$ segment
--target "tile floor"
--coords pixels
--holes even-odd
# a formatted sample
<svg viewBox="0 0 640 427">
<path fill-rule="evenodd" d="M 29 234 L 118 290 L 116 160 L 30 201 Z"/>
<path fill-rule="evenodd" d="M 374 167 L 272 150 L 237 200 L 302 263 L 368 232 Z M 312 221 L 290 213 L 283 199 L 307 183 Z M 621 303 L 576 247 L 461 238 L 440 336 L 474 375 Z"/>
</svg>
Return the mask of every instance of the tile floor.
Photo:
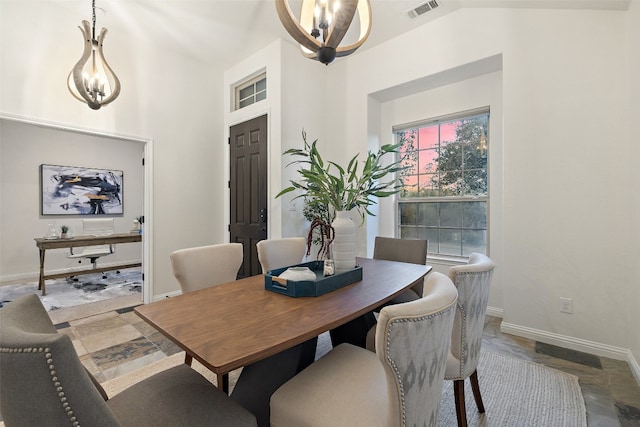
<svg viewBox="0 0 640 427">
<path fill-rule="evenodd" d="M 499 329 L 501 318 L 487 317 L 483 346 L 484 350 L 508 354 L 567 372 L 579 377 L 586 405 L 588 423 L 590 427 L 640 426 L 640 385 L 636 382 L 628 365 L 623 362 L 573 351 L 501 333 Z M 180 352 L 179 348 L 142 320 L 129 307 L 106 312 L 101 314 L 57 324 L 58 331 L 70 335 L 85 366 L 102 382 L 132 371 L 156 360 Z"/>
</svg>

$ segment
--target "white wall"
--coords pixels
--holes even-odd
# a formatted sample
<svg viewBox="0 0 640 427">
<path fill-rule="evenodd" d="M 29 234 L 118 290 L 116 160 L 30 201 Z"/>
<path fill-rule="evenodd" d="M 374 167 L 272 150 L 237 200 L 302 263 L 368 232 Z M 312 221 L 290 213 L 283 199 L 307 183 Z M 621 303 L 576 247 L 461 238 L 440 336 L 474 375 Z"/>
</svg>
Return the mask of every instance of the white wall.
<svg viewBox="0 0 640 427">
<path fill-rule="evenodd" d="M 283 43 L 283 78 L 282 107 L 283 114 L 282 121 L 282 144 L 280 149 L 276 154 L 278 158 L 281 177 L 278 188 L 274 188 L 275 194 L 290 185 L 290 180 L 300 180 L 296 165 L 286 166 L 293 160 L 291 156 L 282 156 L 284 151 L 291 148 L 303 149 L 302 131 L 307 132 L 307 141 L 310 143 L 317 139 L 320 150 L 326 145 L 326 122 L 325 111 L 327 103 L 331 102 L 331 90 L 327 91 L 326 78 L 326 73 L 321 63 L 307 59 L 301 53 L 299 46 L 292 43 Z M 303 199 L 292 200 L 299 193 L 294 191 L 276 200 L 281 200 L 282 212 L 282 237 L 307 236 L 309 225 L 303 218 L 302 212 L 304 207 Z"/>
<path fill-rule="evenodd" d="M 640 240 L 640 228 L 637 220 L 640 216 L 640 192 L 637 191 L 637 184 L 640 180 L 640 168 L 638 168 L 638 159 L 640 159 L 640 127 L 637 122 L 637 118 L 640 117 L 640 77 L 640 24 L 640 2 L 634 0 L 630 7 L 629 19 L 630 37 L 630 71 L 629 75 L 630 87 L 629 93 L 630 115 L 629 127 L 630 131 L 630 154 L 627 158 L 629 163 L 628 167 L 632 170 L 631 182 L 636 191 L 629 192 L 632 203 L 630 221 L 628 226 L 631 237 L 631 244 L 628 254 L 629 259 L 626 267 L 635 266 L 634 273 L 628 283 L 629 290 L 626 307 L 629 317 L 630 330 L 629 335 L 629 347 L 636 360 L 635 372 L 640 372 L 640 330 L 640 310 L 638 310 L 638 301 L 640 301 L 640 263 L 635 261 L 637 254 L 633 245 Z"/>
<path fill-rule="evenodd" d="M 441 73 L 457 72 L 462 66 L 498 56 L 502 56 L 503 163 L 502 176 L 492 177 L 491 187 L 503 193 L 504 209 L 500 223 L 492 225 L 491 251 L 498 265 L 492 304 L 499 304 L 501 291 L 505 330 L 572 347 L 620 358 L 632 344 L 631 336 L 638 333 L 626 302 L 630 296 L 629 284 L 635 276 L 628 268 L 633 247 L 629 238 L 630 202 L 627 195 L 634 191 L 627 159 L 630 155 L 628 130 L 629 26 L 627 11 L 605 11 L 494 9 L 461 9 L 386 43 L 360 53 L 328 69 L 329 82 L 341 81 L 348 89 L 339 100 L 342 109 L 329 116 L 328 128 L 340 135 L 340 143 L 348 146 L 342 152 L 365 151 L 371 136 L 368 132 L 369 95 L 395 87 L 404 87 Z M 559 297 L 573 297 L 574 315 L 559 313 Z"/>
<path fill-rule="evenodd" d="M 39 260 L 38 252 L 33 239 L 47 235 L 49 222 L 55 224 L 58 232 L 61 225 L 70 225 L 75 235 L 82 234 L 82 216 L 77 215 L 63 216 L 40 215 L 40 164 L 47 164 L 123 170 L 123 200 L 124 214 L 115 216 L 116 232 L 129 232 L 134 219 L 143 214 L 143 199 L 144 179 L 142 162 L 144 143 L 88 135 L 3 119 L 0 123 L 0 234 L 2 238 L 0 244 L 0 281 L 33 280 L 38 278 Z M 125 262 L 140 262 L 142 258 L 141 244 L 124 244 L 117 246 L 114 254 L 99 260 L 99 264 L 108 265 Z M 45 272 L 50 273 L 60 272 L 79 267 L 78 260 L 67 259 L 68 250 L 53 250 L 46 253 Z"/>
<path fill-rule="evenodd" d="M 500 185 L 492 185 L 502 181 L 503 165 L 502 153 L 503 148 L 502 71 L 494 72 L 466 79 L 459 82 L 448 84 L 407 96 L 396 98 L 381 104 L 381 118 L 378 122 L 378 133 L 386 138 L 381 143 L 393 143 L 391 126 L 487 106 L 490 107 L 489 146 L 489 156 L 490 208 L 488 228 L 488 255 L 499 264 L 503 258 L 500 232 L 502 228 L 503 195 Z M 379 223 L 375 230 L 379 235 L 396 237 L 397 224 L 393 200 L 380 200 L 381 212 L 377 215 Z M 491 307 L 502 307 L 502 281 L 500 280 L 502 268 L 500 266 L 494 273 L 495 278 L 489 303 Z M 440 263 L 435 260 L 429 260 L 435 271 L 446 273 L 452 263 Z M 373 221 L 367 221 L 371 228 Z"/>
<path fill-rule="evenodd" d="M 111 133 L 138 136 L 152 141 L 154 162 L 152 208 L 144 224 L 152 228 L 153 273 L 146 277 L 157 297 L 180 289 L 172 274 L 168 255 L 175 249 L 202 244 L 223 242 L 226 237 L 221 231 L 225 213 L 219 207 L 219 200 L 226 195 L 225 165 L 228 161 L 220 154 L 226 145 L 222 129 L 223 118 L 222 71 L 216 68 L 213 60 L 193 58 L 189 52 L 177 52 L 148 39 L 134 22 L 129 31 L 110 31 L 105 44 L 105 56 L 122 82 L 122 93 L 112 104 L 97 111 L 91 110 L 71 96 L 66 87 L 67 75 L 81 54 L 81 37 L 76 27 L 87 14 L 87 4 L 33 0 L 28 2 L 0 2 L 0 39 L 3 43 L 0 53 L 0 113 Z M 116 15 L 107 13 L 98 24 L 111 29 L 110 20 Z"/>
</svg>

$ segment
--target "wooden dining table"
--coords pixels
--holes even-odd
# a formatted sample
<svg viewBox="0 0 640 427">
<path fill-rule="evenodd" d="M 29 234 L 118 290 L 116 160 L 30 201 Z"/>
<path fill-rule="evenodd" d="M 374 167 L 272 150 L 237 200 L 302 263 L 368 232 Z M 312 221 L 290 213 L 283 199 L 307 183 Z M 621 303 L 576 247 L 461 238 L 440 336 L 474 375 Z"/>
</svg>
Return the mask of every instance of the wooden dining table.
<svg viewBox="0 0 640 427">
<path fill-rule="evenodd" d="M 279 385 L 313 361 L 298 364 L 295 371 L 274 381 L 271 386 L 264 386 L 264 376 L 274 376 L 272 371 L 292 364 L 291 359 L 277 359 L 301 346 L 312 346 L 311 351 L 315 351 L 317 336 L 353 321 L 386 303 L 430 272 L 430 266 L 358 257 L 357 264 L 362 267 L 362 280 L 317 297 L 291 297 L 265 289 L 265 275 L 257 275 L 136 307 L 135 313 L 153 326 L 191 356 L 218 375 L 218 384 L 223 375 L 239 368 L 263 365 L 255 374 L 245 368 L 231 396 L 237 393 L 240 401 L 253 398 L 240 397 L 241 393 L 251 393 L 260 388 L 264 390 L 261 405 L 263 413 L 266 404 L 266 420 L 259 421 L 259 425 L 268 425 L 268 397 Z M 241 385 L 246 370 L 249 378 L 250 387 Z M 256 413 L 260 409 L 250 408 Z"/>
</svg>

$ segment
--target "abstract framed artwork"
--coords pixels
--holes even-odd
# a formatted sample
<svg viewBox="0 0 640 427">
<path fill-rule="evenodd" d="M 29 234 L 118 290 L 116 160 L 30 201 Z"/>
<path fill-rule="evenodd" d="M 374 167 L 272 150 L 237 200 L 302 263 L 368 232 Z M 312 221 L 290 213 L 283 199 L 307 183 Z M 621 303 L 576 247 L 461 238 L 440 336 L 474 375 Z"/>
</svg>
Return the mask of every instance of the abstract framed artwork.
<svg viewBox="0 0 640 427">
<path fill-rule="evenodd" d="M 82 167 L 41 164 L 40 169 L 41 199 L 41 215 L 123 215 L 123 171 L 119 170 L 99 169 Z"/>
</svg>

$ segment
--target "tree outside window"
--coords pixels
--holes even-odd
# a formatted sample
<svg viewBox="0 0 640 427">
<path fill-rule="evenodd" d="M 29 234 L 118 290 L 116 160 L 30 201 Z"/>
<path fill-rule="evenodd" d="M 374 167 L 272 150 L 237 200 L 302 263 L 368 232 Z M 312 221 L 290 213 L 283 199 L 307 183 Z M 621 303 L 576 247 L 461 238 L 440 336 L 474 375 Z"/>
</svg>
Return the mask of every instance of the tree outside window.
<svg viewBox="0 0 640 427">
<path fill-rule="evenodd" d="M 398 207 L 399 233 L 401 238 L 419 238 L 429 240 L 429 251 L 432 255 L 455 256 L 465 257 L 474 252 L 487 253 L 487 223 L 489 194 L 488 179 L 488 137 L 489 115 L 488 111 L 467 116 L 459 115 L 453 117 L 423 122 L 417 126 L 396 130 L 396 139 L 403 143 L 402 150 L 407 168 L 403 174 L 404 188 L 400 195 Z"/>
</svg>

